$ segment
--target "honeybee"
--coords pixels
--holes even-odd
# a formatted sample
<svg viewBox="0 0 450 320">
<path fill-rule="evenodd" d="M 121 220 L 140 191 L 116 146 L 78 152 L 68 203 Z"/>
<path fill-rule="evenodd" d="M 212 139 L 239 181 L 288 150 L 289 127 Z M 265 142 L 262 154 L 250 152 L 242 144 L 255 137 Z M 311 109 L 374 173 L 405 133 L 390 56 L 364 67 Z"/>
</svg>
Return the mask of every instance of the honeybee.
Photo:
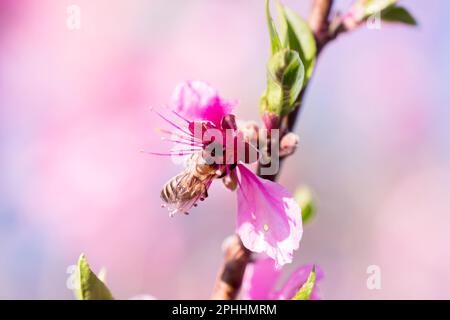
<svg viewBox="0 0 450 320">
<path fill-rule="evenodd" d="M 219 177 L 224 173 L 220 170 L 218 170 L 218 166 L 214 164 L 207 164 L 202 158 L 201 153 L 196 153 L 189 159 L 187 168 L 180 174 L 172 178 L 166 183 L 161 191 L 161 198 L 165 203 L 162 207 L 167 207 L 171 216 L 172 216 L 179 212 L 181 213 L 188 214 L 188 210 L 193 206 L 196 206 L 198 200 L 203 201 L 208 195 L 208 189 L 214 178 Z"/>
</svg>

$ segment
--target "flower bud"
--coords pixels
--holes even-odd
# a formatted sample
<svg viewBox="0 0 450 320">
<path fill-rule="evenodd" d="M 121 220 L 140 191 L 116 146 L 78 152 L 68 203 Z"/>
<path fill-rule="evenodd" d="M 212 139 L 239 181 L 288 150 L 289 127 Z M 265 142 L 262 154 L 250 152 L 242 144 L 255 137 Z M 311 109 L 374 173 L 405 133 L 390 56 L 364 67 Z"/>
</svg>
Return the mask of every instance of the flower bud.
<svg viewBox="0 0 450 320">
<path fill-rule="evenodd" d="M 290 132 L 283 136 L 280 143 L 280 151 L 279 155 L 281 159 L 282 158 L 289 156 L 293 154 L 297 148 L 299 141 L 299 136 L 294 133 Z"/>
</svg>

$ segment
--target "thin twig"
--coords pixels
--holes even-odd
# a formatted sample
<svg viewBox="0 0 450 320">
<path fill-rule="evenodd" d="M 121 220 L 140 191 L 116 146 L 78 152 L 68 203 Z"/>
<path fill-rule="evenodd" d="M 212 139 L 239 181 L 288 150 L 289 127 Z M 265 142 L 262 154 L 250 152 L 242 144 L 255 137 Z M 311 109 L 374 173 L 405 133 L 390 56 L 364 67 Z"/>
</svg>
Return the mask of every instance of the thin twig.
<svg viewBox="0 0 450 320">
<path fill-rule="evenodd" d="M 309 25 L 315 36 L 318 50 L 319 53 L 327 41 L 330 22 L 329 17 L 333 3 L 333 0 L 314 0 L 313 2 L 309 20 Z"/>
</svg>

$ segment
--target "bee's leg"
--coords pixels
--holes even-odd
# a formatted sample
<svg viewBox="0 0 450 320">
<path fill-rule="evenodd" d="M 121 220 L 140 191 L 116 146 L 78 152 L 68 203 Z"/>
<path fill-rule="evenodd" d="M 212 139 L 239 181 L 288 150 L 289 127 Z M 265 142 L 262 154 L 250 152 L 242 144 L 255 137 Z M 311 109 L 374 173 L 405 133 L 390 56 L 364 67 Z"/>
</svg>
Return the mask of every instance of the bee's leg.
<svg viewBox="0 0 450 320">
<path fill-rule="evenodd" d="M 199 199 L 200 201 L 204 201 L 208 196 L 208 194 L 207 187 L 203 184 L 202 183 L 201 187 Z"/>
</svg>

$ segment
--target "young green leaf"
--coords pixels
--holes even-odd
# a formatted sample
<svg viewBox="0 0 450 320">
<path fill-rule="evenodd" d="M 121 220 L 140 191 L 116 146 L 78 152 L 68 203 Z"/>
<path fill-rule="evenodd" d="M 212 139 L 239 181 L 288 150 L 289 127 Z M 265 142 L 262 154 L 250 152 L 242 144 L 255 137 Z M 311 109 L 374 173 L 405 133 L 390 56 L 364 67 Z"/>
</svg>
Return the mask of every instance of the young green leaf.
<svg viewBox="0 0 450 320">
<path fill-rule="evenodd" d="M 278 2 L 277 7 L 280 18 L 280 35 L 282 44 L 284 48 L 288 48 L 298 52 L 305 67 L 305 84 L 309 79 L 313 72 L 315 64 L 317 50 L 314 36 L 306 21 L 292 10 Z"/>
<path fill-rule="evenodd" d="M 79 288 L 75 293 L 77 299 L 82 300 L 112 300 L 113 296 L 107 287 L 95 274 L 90 268 L 88 263 L 83 253 L 79 258 L 78 265 Z"/>
<path fill-rule="evenodd" d="M 311 191 L 306 187 L 302 187 L 298 189 L 297 189 L 294 196 L 295 199 L 299 205 L 301 209 L 301 212 L 303 224 L 305 224 L 311 221 L 315 214 L 315 207 Z"/>
<path fill-rule="evenodd" d="M 309 299 L 314 288 L 315 283 L 316 279 L 316 272 L 315 267 L 314 265 L 311 271 L 307 280 L 296 294 L 292 299 L 293 300 L 309 300 Z"/>
<path fill-rule="evenodd" d="M 418 24 L 415 18 L 410 14 L 408 10 L 402 7 L 396 6 L 392 6 L 381 13 L 381 19 L 387 22 L 396 22 L 403 23 L 414 26 Z"/>
<path fill-rule="evenodd" d="M 277 32 L 275 24 L 272 18 L 270 13 L 269 0 L 266 0 L 265 7 L 266 5 L 266 16 L 268 27 L 270 38 L 271 44 L 271 48 L 272 56 L 282 48 L 279 36 Z"/>
<path fill-rule="evenodd" d="M 267 65 L 267 87 L 263 96 L 260 100 L 260 104 L 261 112 L 264 114 L 268 112 L 274 114 L 279 117 L 289 114 L 295 107 L 299 94 L 302 88 L 305 74 L 304 66 L 299 56 L 298 52 L 288 49 L 282 49 L 271 57 Z"/>
</svg>

